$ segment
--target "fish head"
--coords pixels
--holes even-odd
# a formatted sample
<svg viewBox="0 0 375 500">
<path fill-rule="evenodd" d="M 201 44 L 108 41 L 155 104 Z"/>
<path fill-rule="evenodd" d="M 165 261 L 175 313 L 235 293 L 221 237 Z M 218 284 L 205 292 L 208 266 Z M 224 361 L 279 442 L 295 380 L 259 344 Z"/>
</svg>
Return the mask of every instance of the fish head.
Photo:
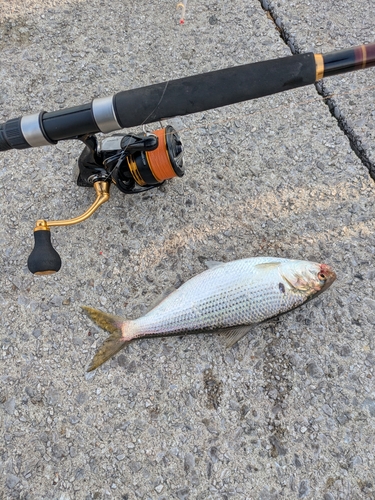
<svg viewBox="0 0 375 500">
<path fill-rule="evenodd" d="M 292 261 L 294 262 L 284 265 L 280 271 L 282 276 L 292 290 L 298 293 L 302 293 L 308 297 L 315 296 L 326 290 L 336 279 L 336 275 L 332 268 L 325 264 L 303 261 Z"/>
</svg>

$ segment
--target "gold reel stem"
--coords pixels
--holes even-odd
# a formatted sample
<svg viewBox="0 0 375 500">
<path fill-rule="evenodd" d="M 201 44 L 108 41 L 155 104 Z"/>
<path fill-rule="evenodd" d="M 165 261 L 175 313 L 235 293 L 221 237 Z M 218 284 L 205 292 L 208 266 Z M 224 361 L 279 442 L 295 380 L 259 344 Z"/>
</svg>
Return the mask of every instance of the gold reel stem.
<svg viewBox="0 0 375 500">
<path fill-rule="evenodd" d="M 94 202 L 89 209 L 79 216 L 71 219 L 66 220 L 54 221 L 38 220 L 34 229 L 34 231 L 45 230 L 49 230 L 50 227 L 55 226 L 67 226 L 77 224 L 85 220 L 91 216 L 100 206 L 109 200 L 110 196 L 109 189 L 110 191 L 110 181 L 98 181 L 94 183 L 94 187 L 97 196 Z"/>
</svg>

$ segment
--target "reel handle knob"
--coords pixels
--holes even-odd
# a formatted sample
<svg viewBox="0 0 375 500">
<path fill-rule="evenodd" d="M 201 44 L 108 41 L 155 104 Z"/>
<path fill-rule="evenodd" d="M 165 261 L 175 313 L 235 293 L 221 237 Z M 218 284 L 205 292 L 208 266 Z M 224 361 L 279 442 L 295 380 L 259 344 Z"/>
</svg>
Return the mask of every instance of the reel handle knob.
<svg viewBox="0 0 375 500">
<path fill-rule="evenodd" d="M 53 247 L 51 241 L 50 229 L 43 229 L 41 230 L 35 230 L 34 235 L 35 245 L 28 259 L 28 268 L 33 274 L 40 275 L 46 275 L 55 273 L 59 271 L 61 267 L 61 259 L 59 255 Z"/>
</svg>

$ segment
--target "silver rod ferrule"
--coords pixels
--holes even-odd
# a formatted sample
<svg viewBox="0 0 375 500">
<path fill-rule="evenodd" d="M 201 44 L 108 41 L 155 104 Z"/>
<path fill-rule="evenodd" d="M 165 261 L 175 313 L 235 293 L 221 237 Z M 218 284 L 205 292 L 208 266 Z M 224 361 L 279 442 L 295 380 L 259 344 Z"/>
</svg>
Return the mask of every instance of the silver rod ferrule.
<svg viewBox="0 0 375 500">
<path fill-rule="evenodd" d="M 97 98 L 92 101 L 92 110 L 95 121 L 97 125 L 101 132 L 106 133 L 121 129 L 122 128 L 118 122 L 115 113 L 113 105 L 113 96 L 109 96 L 111 97 Z"/>
<path fill-rule="evenodd" d="M 54 144 L 52 141 L 48 141 L 43 133 L 41 126 L 41 119 L 43 112 L 35 114 L 23 116 L 21 119 L 21 130 L 24 138 L 31 147 L 35 147 Z"/>
</svg>

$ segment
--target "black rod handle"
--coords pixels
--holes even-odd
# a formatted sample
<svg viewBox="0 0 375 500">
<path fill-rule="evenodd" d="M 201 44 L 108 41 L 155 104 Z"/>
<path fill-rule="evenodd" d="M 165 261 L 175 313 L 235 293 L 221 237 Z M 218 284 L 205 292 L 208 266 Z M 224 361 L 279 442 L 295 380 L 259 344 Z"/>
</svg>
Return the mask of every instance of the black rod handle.
<svg viewBox="0 0 375 500">
<path fill-rule="evenodd" d="M 154 122 L 164 118 L 186 115 L 266 96 L 310 84 L 315 81 L 316 72 L 314 55 L 309 53 L 239 66 L 193 76 L 118 93 L 114 97 L 114 105 L 119 122 L 123 128 L 136 126 L 145 123 Z"/>
</svg>

